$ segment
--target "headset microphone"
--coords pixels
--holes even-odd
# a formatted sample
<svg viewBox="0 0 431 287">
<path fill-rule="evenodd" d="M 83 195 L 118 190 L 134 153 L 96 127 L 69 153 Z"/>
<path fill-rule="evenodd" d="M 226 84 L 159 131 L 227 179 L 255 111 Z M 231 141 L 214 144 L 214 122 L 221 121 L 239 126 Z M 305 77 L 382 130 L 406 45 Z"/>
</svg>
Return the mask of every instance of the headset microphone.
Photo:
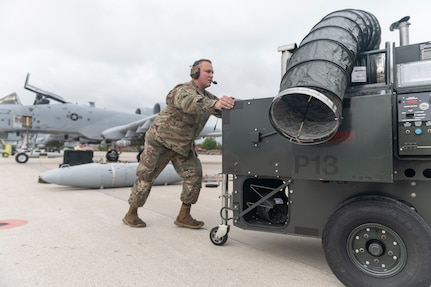
<svg viewBox="0 0 431 287">
<path fill-rule="evenodd" d="M 218 83 L 216 81 L 212 81 L 213 84 L 217 85 Z"/>
</svg>

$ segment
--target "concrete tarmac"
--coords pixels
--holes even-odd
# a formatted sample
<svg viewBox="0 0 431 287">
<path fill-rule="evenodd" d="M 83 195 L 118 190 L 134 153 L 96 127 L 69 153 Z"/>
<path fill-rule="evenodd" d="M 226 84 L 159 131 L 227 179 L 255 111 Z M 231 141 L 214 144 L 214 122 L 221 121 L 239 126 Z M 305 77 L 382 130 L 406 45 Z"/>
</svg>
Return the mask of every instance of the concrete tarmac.
<svg viewBox="0 0 431 287">
<path fill-rule="evenodd" d="M 221 223 L 219 213 L 221 205 L 221 188 L 203 188 L 198 203 L 192 207 L 192 216 L 206 223 L 201 230 L 192 230 L 175 226 L 174 222 L 179 210 L 181 185 L 157 186 L 153 188 L 146 205 L 139 209 L 139 215 L 147 224 L 147 228 L 132 228 L 123 224 L 121 220 L 127 211 L 130 188 L 94 189 L 85 189 L 38 183 L 38 177 L 42 172 L 56 168 L 63 162 L 62 158 L 43 158 L 29 159 L 26 164 L 17 164 L 14 157 L 0 158 L 1 185 L 0 194 L 0 287 L 67 286 L 223 286 L 320 286 L 343 286 L 332 273 L 325 260 L 320 239 L 242 230 L 232 225 L 225 245 L 219 246 L 212 244 L 209 238 L 209 231 Z M 205 175 L 212 177 L 221 172 L 221 155 L 200 155 Z M 122 153 L 119 159 L 135 161 L 136 153 Z M 103 153 L 95 152 L 94 161 L 104 157 Z"/>
</svg>

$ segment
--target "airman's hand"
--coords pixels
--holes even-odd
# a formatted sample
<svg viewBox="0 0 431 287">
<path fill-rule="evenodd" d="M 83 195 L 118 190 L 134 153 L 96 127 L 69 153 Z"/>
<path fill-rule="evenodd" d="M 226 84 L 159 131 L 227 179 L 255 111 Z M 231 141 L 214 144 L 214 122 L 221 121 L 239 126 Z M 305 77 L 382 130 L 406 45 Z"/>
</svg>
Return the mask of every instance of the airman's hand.
<svg viewBox="0 0 431 287">
<path fill-rule="evenodd" d="M 214 106 L 214 108 L 218 110 L 225 109 L 232 109 L 234 106 L 234 98 L 229 96 L 222 96 L 219 101 L 218 100 Z"/>
</svg>

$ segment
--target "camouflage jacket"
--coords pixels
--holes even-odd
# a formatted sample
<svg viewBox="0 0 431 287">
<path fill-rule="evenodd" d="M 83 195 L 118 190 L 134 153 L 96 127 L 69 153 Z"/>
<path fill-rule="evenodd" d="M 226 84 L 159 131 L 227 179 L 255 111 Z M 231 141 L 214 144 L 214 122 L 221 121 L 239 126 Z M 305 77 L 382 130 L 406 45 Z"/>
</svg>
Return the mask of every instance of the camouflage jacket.
<svg viewBox="0 0 431 287">
<path fill-rule="evenodd" d="M 219 99 L 214 95 L 205 90 L 201 91 L 192 81 L 175 86 L 168 94 L 166 98 L 166 102 L 167 106 L 162 110 L 154 120 L 146 134 L 146 140 L 158 142 L 170 149 L 185 156 L 189 155 L 190 149 L 194 149 L 194 142 L 201 132 L 209 119 L 210 115 L 221 117 L 221 111 L 214 109 L 214 105 Z"/>
</svg>

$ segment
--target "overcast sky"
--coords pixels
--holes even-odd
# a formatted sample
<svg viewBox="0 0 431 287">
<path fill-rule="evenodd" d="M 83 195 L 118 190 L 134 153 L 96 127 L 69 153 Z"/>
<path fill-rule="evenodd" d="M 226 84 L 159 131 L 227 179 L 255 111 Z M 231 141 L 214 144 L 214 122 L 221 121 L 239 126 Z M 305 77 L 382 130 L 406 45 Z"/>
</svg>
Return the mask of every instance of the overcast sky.
<svg viewBox="0 0 431 287">
<path fill-rule="evenodd" d="M 23 88 L 26 74 L 31 73 L 30 84 L 57 94 L 74 103 L 87 104 L 89 100 L 95 102 L 97 107 L 132 112 L 138 107 L 149 107 L 158 102 L 164 102 L 166 94 L 175 84 L 189 80 L 190 65 L 199 58 L 208 58 L 212 60 L 218 85 L 208 89 L 219 96 L 225 94 L 244 99 L 270 97 L 277 95 L 281 74 L 280 53 L 276 50 L 281 45 L 300 42 L 323 17 L 333 11 L 350 8 L 365 10 L 375 15 L 380 23 L 382 31 L 382 43 L 387 41 L 399 43 L 399 33 L 389 31 L 389 25 L 405 16 L 410 16 L 410 43 L 430 41 L 429 16 L 431 4 L 424 0 L 389 1 L 363 0 L 359 1 L 317 0 L 290 1 L 286 0 L 180 0 L 0 0 L 0 97 L 16 92 L 24 104 L 32 104 L 35 95 Z"/>
</svg>

